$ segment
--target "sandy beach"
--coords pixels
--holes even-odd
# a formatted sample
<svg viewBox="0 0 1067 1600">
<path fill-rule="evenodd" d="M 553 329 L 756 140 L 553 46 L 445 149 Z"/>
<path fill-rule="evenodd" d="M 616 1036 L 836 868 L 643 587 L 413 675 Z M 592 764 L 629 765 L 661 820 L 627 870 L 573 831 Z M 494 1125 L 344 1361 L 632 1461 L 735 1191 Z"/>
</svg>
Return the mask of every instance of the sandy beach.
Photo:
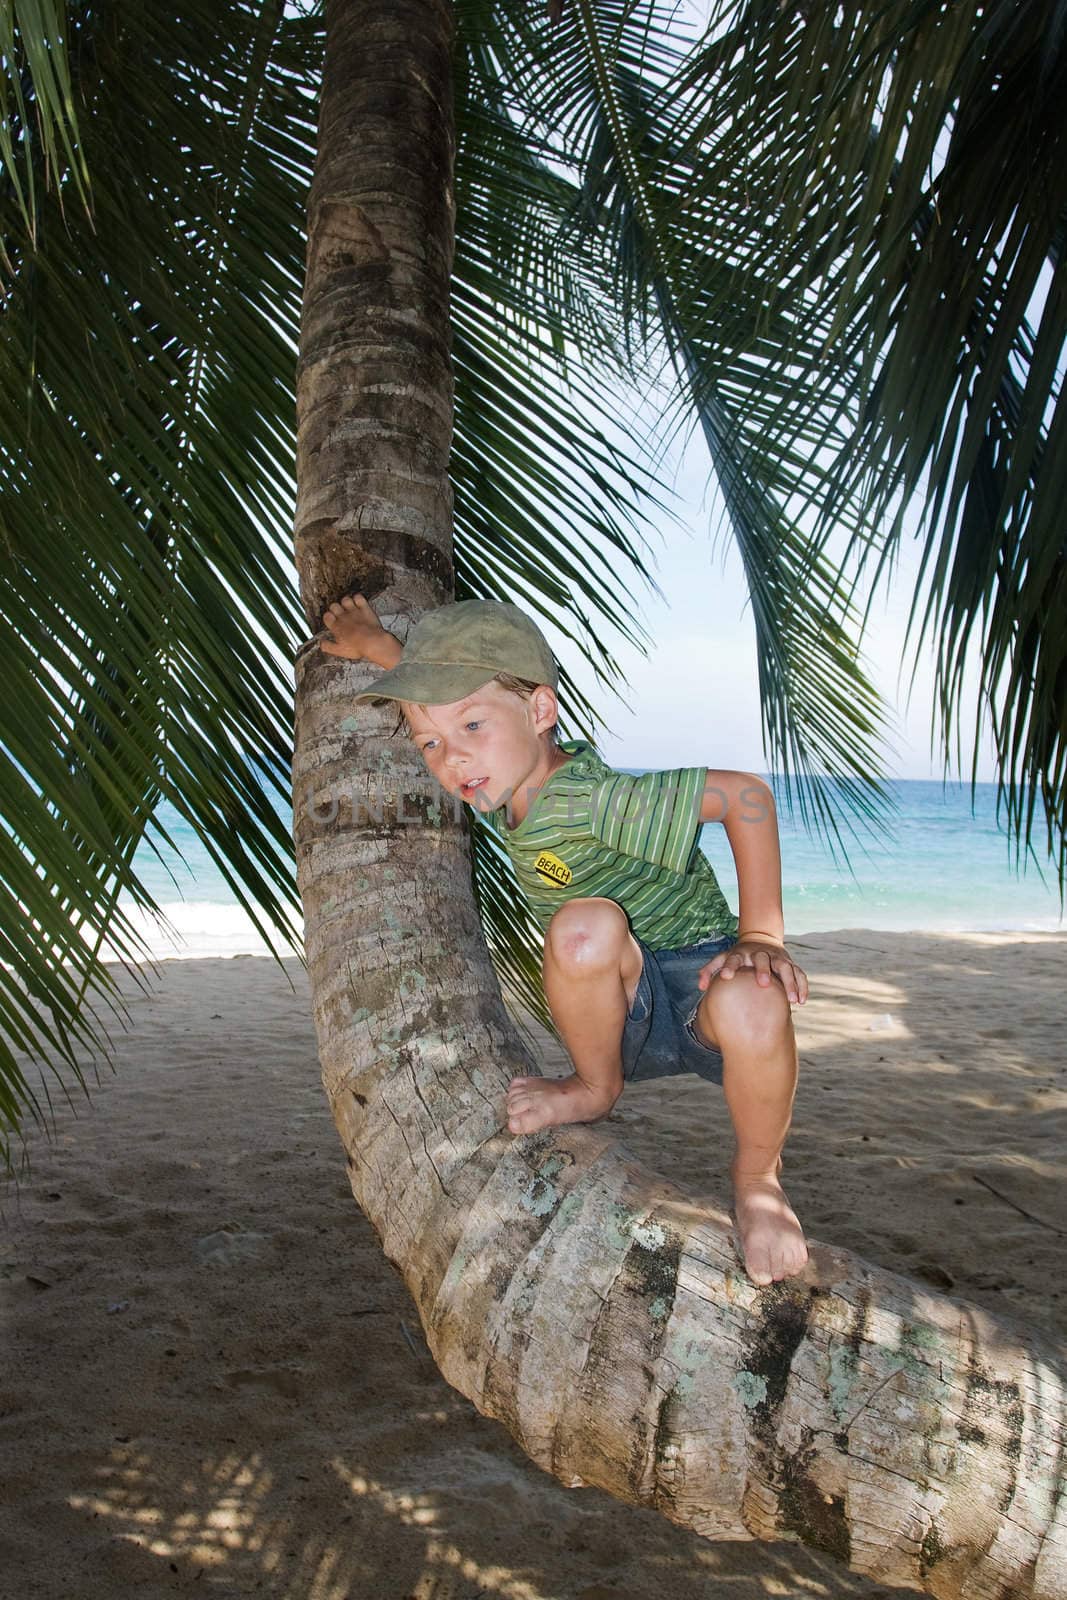
<svg viewBox="0 0 1067 1600">
<path fill-rule="evenodd" d="M 54 1140 L 30 1136 L 31 1174 L 4 1196 L 0 1264 L 5 1344 L 0 1409 L 0 1594 L 8 1600 L 144 1600 L 181 1593 L 321 1600 L 586 1600 L 805 1597 L 872 1600 L 902 1593 L 853 1576 L 791 1543 L 710 1543 L 592 1489 L 567 1490 L 529 1463 L 507 1434 L 443 1382 L 428 1356 L 413 1305 L 353 1199 L 320 1084 L 305 976 L 298 963 L 241 957 L 164 962 L 145 995 L 118 969 L 134 1025 L 112 1028 L 118 1070 L 71 1109 L 58 1102 Z M 1061 1338 L 1067 1209 L 1067 936 L 839 932 L 791 941 L 811 977 L 812 999 L 796 1016 L 803 1068 L 783 1179 L 809 1234 Z M 720 1091 L 693 1078 L 627 1089 L 610 1123 L 635 1156 L 723 1204 L 730 1130 Z M 554 1045 L 545 1069 L 563 1067 Z"/>
</svg>

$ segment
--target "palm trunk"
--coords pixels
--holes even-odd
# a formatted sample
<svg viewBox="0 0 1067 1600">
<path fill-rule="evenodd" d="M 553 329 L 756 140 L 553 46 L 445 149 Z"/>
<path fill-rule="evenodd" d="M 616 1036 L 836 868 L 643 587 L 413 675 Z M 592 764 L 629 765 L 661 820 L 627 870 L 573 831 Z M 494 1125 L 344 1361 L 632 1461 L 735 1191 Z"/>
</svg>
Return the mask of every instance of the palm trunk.
<svg viewBox="0 0 1067 1600">
<path fill-rule="evenodd" d="M 440 1371 L 485 1414 L 501 1419 L 534 1461 L 568 1485 L 593 1484 L 714 1538 L 798 1538 L 888 1585 L 913 1585 L 937 1596 L 1062 1598 L 1067 1591 L 1067 1532 L 1062 1505 L 1063 1364 L 1033 1336 L 841 1253 L 815 1246 L 809 1279 L 758 1290 L 739 1268 L 727 1222 L 633 1162 L 605 1129 L 573 1127 L 515 1139 L 504 1130 L 504 1093 L 513 1072 L 531 1069 L 504 1008 L 475 912 L 466 823 L 427 801 L 426 776 L 410 745 L 390 737 L 393 715 L 352 699 L 376 674 L 313 652 L 298 660 L 293 824 L 323 1078 L 357 1198 L 411 1291 Z M 372 596 L 386 626 L 403 636 L 413 616 L 452 597 L 451 504 L 447 475 L 452 412 L 448 304 L 453 237 L 450 7 L 445 0 L 331 0 L 317 167 L 309 204 L 309 250 L 299 374 L 297 557 L 308 620 L 317 629 L 325 604 L 356 587 Z"/>
</svg>

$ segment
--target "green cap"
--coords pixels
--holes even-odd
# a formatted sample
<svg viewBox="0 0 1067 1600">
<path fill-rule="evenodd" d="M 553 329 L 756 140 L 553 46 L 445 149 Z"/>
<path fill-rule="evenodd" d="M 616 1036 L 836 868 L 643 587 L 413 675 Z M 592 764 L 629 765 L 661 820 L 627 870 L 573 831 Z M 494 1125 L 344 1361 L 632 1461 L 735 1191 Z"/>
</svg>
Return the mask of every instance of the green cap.
<svg viewBox="0 0 1067 1600">
<path fill-rule="evenodd" d="M 557 688 L 558 670 L 554 655 L 534 622 L 514 604 L 482 599 L 473 599 L 447 604 L 423 614 L 407 638 L 401 662 L 355 698 L 360 699 L 391 699 L 429 705 L 447 704 L 463 699 L 501 672 Z"/>
</svg>

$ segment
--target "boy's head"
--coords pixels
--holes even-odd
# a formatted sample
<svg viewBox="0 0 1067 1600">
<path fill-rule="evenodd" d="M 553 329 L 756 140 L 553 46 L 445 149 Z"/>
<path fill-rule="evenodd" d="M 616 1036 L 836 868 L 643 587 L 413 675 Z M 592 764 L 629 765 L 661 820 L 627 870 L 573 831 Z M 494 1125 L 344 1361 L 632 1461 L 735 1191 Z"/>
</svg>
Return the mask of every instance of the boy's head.
<svg viewBox="0 0 1067 1600">
<path fill-rule="evenodd" d="M 491 777 L 500 791 L 525 777 L 526 757 L 543 749 L 552 754 L 556 748 L 558 666 L 546 640 L 531 619 L 512 603 L 469 599 L 426 612 L 409 634 L 399 666 L 384 674 L 357 698 L 397 701 L 400 712 L 396 731 L 403 727 L 441 783 L 455 791 L 463 790 L 463 779 Z M 493 768 L 489 773 L 473 772 L 479 764 Z"/>
</svg>

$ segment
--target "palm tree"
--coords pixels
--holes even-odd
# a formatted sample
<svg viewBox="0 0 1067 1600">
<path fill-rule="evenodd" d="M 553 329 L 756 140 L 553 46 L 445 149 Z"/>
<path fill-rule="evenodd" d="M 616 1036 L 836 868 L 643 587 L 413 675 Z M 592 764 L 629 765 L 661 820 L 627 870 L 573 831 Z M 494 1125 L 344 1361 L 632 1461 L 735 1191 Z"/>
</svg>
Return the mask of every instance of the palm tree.
<svg viewBox="0 0 1067 1600">
<path fill-rule="evenodd" d="M 667 358 L 712 451 L 752 582 L 770 752 L 787 772 L 828 774 L 854 809 L 878 809 L 877 712 L 854 645 L 854 579 L 890 558 L 903 504 L 927 473 L 934 606 L 947 708 L 958 711 L 960 654 L 977 637 L 1017 837 L 1029 839 L 1036 786 L 1062 869 L 1062 636 L 1047 628 L 1063 579 L 1054 523 L 1058 278 L 1036 340 L 1025 316 L 1046 260 L 1060 273 L 1062 56 L 1049 7 L 856 8 L 843 17 L 776 5 L 732 8 L 685 50 L 657 7 L 577 0 L 548 18 L 486 0 L 331 0 L 325 20 L 268 4 L 219 6 L 71 8 L 9 36 L 5 511 L 9 673 L 7 885 L 13 911 L 3 996 L 13 1042 L 39 1050 L 95 1041 L 85 996 L 108 976 L 81 933 L 129 937 L 118 889 L 144 897 L 129 861 L 162 793 L 195 822 L 244 898 L 285 935 L 289 855 L 264 785 L 284 789 L 288 688 L 264 644 L 288 651 L 345 589 L 360 587 L 395 631 L 451 594 L 521 592 L 532 607 L 630 632 L 624 588 L 599 560 L 605 540 L 635 580 L 643 572 L 629 497 L 656 487 L 646 457 L 611 450 L 596 378 Z M 503 1087 L 523 1056 L 486 949 L 514 993 L 530 995 L 536 955 L 490 841 L 428 804 L 407 750 L 395 753 L 380 715 L 353 699 L 368 677 L 307 647 L 299 652 L 292 782 L 297 877 L 325 1084 L 359 1199 L 412 1292 L 441 1371 L 565 1483 L 593 1482 L 716 1537 L 798 1537 L 881 1579 L 941 1595 L 1061 1593 L 1065 1552 L 1056 1443 L 1063 1403 L 1053 1351 L 975 1311 L 819 1246 L 808 1280 L 757 1291 L 738 1269 L 724 1220 L 632 1163 L 604 1130 L 574 1127 L 515 1140 L 500 1132 Z M 296 543 L 301 609 L 285 588 L 291 381 L 305 199 L 309 250 L 299 327 Z M 1025 105 L 1030 163 L 980 183 L 994 128 L 1010 154 Z M 798 790 L 823 825 L 835 825 L 833 784 Z M 851 534 L 843 571 L 831 560 L 830 519 Z M 9 1051 L 8 1114 L 29 1095 Z M 575 719 L 592 711 L 565 681 Z M 322 71 L 317 140 L 308 120 Z"/>
</svg>

